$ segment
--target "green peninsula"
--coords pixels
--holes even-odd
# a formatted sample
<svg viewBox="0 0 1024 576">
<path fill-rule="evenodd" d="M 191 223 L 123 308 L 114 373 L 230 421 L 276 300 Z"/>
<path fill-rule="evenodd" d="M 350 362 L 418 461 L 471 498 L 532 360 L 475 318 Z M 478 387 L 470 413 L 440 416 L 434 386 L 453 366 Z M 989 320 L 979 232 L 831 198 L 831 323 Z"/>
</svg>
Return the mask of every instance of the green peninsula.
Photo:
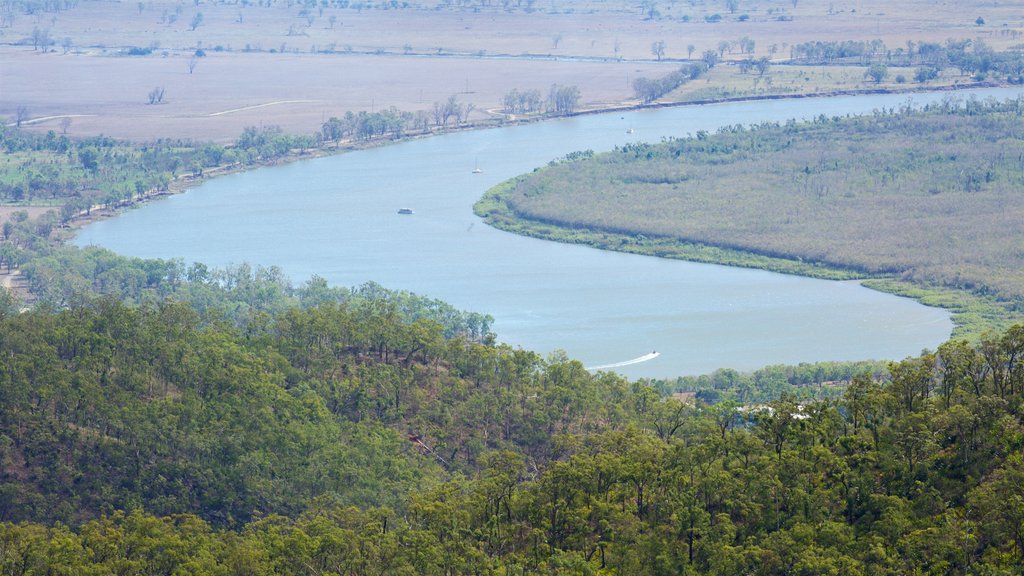
<svg viewBox="0 0 1024 576">
<path fill-rule="evenodd" d="M 1024 302 L 1024 149 L 1024 103 L 950 99 L 918 110 L 907 106 L 854 117 L 819 117 L 809 122 L 767 123 L 748 127 L 736 126 L 653 144 L 633 142 L 608 153 L 575 152 L 536 171 L 496 186 L 476 206 L 477 213 L 499 228 L 548 239 L 587 244 L 606 249 L 757 268 L 832 279 L 862 279 L 872 287 L 920 298 L 924 302 L 954 310 L 958 336 L 975 336 L 1019 320 Z"/>
</svg>

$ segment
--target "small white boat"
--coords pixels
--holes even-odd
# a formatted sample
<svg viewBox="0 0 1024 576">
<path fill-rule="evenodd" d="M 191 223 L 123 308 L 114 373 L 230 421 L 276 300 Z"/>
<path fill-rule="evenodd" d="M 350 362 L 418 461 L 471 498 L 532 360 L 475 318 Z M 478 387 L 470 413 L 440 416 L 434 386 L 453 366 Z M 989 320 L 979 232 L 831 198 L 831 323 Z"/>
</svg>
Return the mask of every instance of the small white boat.
<svg viewBox="0 0 1024 576">
<path fill-rule="evenodd" d="M 409 208 L 401 208 L 396 212 L 399 214 L 405 215 L 409 215 L 414 214 L 413 210 Z"/>
<path fill-rule="evenodd" d="M 627 134 L 632 134 L 634 133 L 634 129 L 632 128 L 628 128 L 626 131 Z"/>
</svg>

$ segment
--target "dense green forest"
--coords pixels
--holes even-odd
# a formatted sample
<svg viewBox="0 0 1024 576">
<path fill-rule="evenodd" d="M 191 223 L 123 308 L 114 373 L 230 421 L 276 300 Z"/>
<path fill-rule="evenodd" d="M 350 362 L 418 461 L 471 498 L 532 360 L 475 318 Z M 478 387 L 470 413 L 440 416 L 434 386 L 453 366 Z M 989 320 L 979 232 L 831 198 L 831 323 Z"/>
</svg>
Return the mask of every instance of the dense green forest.
<svg viewBox="0 0 1024 576">
<path fill-rule="evenodd" d="M 651 387 L 607 373 L 588 374 L 580 363 L 445 334 L 439 323 L 401 320 L 389 306 L 326 305 L 288 309 L 242 328 L 180 302 L 129 307 L 111 298 L 98 298 L 58 311 L 5 312 L 0 321 L 0 563 L 3 574 L 889 574 L 1018 574 L 1024 558 L 1024 362 L 1024 326 L 990 337 L 976 347 L 955 340 L 926 355 L 891 364 L 882 374 L 856 376 L 837 398 L 798 403 L 787 395 L 765 404 L 691 404 L 663 398 Z"/>
<path fill-rule="evenodd" d="M 898 292 L 912 286 L 952 290 L 1000 304 L 998 308 L 956 318 L 976 335 L 1024 312 L 1024 258 L 1018 240 L 1024 232 L 1024 163 L 1022 159 L 1024 100 L 998 102 L 951 98 L 917 111 L 908 105 L 857 117 L 820 117 L 810 122 L 731 127 L 655 144 L 631 143 L 606 154 L 577 152 L 547 167 L 499 186 L 477 205 L 477 211 L 498 227 L 558 240 L 589 243 L 604 248 L 773 269 L 779 271 L 835 278 L 886 278 L 904 283 L 887 287 Z"/>
</svg>

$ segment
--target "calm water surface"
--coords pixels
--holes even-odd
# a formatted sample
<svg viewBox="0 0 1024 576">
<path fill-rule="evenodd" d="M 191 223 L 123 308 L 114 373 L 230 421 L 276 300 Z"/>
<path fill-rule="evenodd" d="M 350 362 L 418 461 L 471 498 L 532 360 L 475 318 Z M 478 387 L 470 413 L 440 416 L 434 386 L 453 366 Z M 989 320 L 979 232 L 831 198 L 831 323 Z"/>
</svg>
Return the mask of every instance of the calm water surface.
<svg viewBox="0 0 1024 576">
<path fill-rule="evenodd" d="M 489 228 L 473 215 L 471 205 L 491 186 L 575 150 L 606 150 L 630 141 L 653 141 L 733 124 L 856 113 L 906 104 L 908 96 L 885 95 L 739 103 L 590 116 L 514 127 L 447 135 L 218 178 L 187 192 L 84 228 L 75 242 L 80 245 L 96 244 L 130 256 L 176 258 L 219 266 L 244 262 L 279 266 L 298 283 L 317 273 L 336 285 L 350 286 L 370 281 L 443 299 L 458 307 L 492 314 L 501 341 L 546 353 L 561 348 L 590 367 L 624 361 L 658 350 L 657 359 L 617 369 L 625 375 L 662 377 L 707 372 L 720 367 L 751 369 L 773 363 L 905 357 L 947 339 L 952 327 L 947 312 L 843 282 L 829 282 L 763 272 L 629 255 L 525 238 Z M 1019 95 L 1021 90 L 986 90 L 976 94 L 1001 98 Z M 912 96 L 917 105 L 943 98 L 941 93 Z M 399 207 L 413 208 L 414 216 L 396 215 Z M 477 163 L 484 173 L 470 173 Z"/>
</svg>

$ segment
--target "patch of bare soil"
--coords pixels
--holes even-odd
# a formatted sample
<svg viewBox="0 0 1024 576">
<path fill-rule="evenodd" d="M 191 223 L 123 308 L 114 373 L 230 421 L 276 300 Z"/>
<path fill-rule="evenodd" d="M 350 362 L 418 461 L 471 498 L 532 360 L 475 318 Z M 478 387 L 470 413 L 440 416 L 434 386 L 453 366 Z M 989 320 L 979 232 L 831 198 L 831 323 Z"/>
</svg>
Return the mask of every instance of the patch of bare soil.
<svg viewBox="0 0 1024 576">
<path fill-rule="evenodd" d="M 26 211 L 30 219 L 34 219 L 50 210 L 56 210 L 52 207 L 36 206 L 16 206 L 0 205 L 0 223 L 2 223 L 10 218 L 13 213 L 20 211 Z"/>
<path fill-rule="evenodd" d="M 84 55 L 36 54 L 20 49 L 0 51 L 0 81 L 5 87 L 0 96 L 0 115 L 19 102 L 28 102 L 32 118 L 51 117 L 31 124 L 32 129 L 62 131 L 61 115 L 72 114 L 68 135 L 105 135 L 142 141 L 163 137 L 229 142 L 238 136 L 245 126 L 279 125 L 287 131 L 312 133 L 329 117 L 363 110 L 372 111 L 394 106 L 401 110 L 427 110 L 454 95 L 463 103 L 476 105 L 475 118 L 486 117 L 488 109 L 500 108 L 503 95 L 512 90 L 540 90 L 545 96 L 552 84 L 579 86 L 582 106 L 603 106 L 628 100 L 633 96 L 628 80 L 639 75 L 660 76 L 675 67 L 664 63 L 590 62 L 543 60 L 491 60 L 478 58 L 236 53 L 222 53 L 207 55 L 189 74 L 185 56 L 118 58 Z M 155 87 L 163 87 L 165 96 L 162 104 L 149 104 L 147 94 Z"/>
<path fill-rule="evenodd" d="M 32 129 L 64 131 L 71 135 L 107 135 L 143 141 L 164 136 L 230 142 L 248 125 L 276 124 L 291 132 L 311 132 L 332 115 L 397 106 L 401 110 L 425 110 L 455 94 L 461 102 L 475 105 L 477 119 L 500 107 L 503 96 L 510 90 L 538 89 L 545 94 L 553 83 L 579 86 L 583 107 L 613 106 L 634 99 L 630 81 L 637 76 L 658 76 L 706 50 L 720 51 L 725 60 L 769 56 L 778 61 L 788 57 L 791 46 L 806 41 L 883 40 L 890 50 L 913 50 L 917 42 L 967 38 L 1001 50 L 1020 44 L 1024 23 L 1014 3 L 919 0 L 742 0 L 732 12 L 725 2 L 709 0 L 663 3 L 616 0 L 553 0 L 549 2 L 387 3 L 327 2 L 310 9 L 298 2 L 272 1 L 249 4 L 150 0 L 144 3 L 80 2 L 68 10 L 27 14 L 13 10 L 0 24 L 0 117 L 12 123 L 20 110 Z M 162 104 L 148 104 L 148 93 L 162 87 L 166 96 Z M 737 47 L 741 38 L 754 40 L 754 51 L 741 55 Z M 149 51 L 148 55 L 124 56 L 128 47 Z M 651 47 L 664 42 L 660 63 Z"/>
</svg>

